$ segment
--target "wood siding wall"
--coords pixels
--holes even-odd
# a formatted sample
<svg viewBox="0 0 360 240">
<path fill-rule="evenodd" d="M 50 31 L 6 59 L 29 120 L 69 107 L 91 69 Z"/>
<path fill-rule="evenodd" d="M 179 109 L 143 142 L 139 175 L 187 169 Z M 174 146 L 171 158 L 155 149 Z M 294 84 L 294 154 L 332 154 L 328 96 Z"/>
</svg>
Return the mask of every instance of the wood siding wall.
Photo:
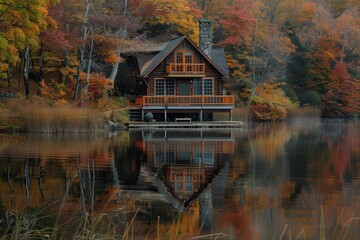
<svg viewBox="0 0 360 240">
<path fill-rule="evenodd" d="M 154 86 L 155 81 L 153 80 L 156 78 L 166 78 L 166 65 L 171 63 L 175 63 L 175 51 L 192 51 L 194 54 L 193 63 L 205 63 L 205 72 L 206 78 L 213 78 L 214 95 L 222 95 L 223 89 L 223 82 L 221 79 L 222 75 L 208 62 L 205 59 L 201 54 L 187 42 L 183 42 L 163 61 L 149 74 L 148 85 L 149 83 L 149 88 L 146 95 L 155 95 Z M 180 78 L 175 78 L 177 82 L 181 81 L 182 82 L 188 81 L 192 81 L 194 77 L 184 77 Z"/>
</svg>

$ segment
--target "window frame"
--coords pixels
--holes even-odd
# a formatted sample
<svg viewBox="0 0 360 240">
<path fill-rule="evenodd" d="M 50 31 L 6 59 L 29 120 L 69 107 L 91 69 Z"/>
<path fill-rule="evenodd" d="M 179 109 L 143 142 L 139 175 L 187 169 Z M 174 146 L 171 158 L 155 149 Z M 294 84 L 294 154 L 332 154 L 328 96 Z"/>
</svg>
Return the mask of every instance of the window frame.
<svg viewBox="0 0 360 240">
<path fill-rule="evenodd" d="M 175 89 L 176 91 L 175 84 L 175 79 L 173 78 L 169 78 L 165 80 L 165 95 L 174 96 L 175 94 Z M 172 91 L 172 94 L 169 94 L 170 90 Z M 170 89 L 170 87 L 172 84 L 172 89 Z"/>
<path fill-rule="evenodd" d="M 210 96 L 214 95 L 214 78 L 211 78 L 207 77 L 205 78 L 194 78 L 193 81 L 193 94 L 194 96 L 198 96 L 205 95 Z M 211 82 L 211 92 L 207 92 L 208 90 L 205 85 L 206 80 L 212 81 Z M 199 90 L 198 86 L 201 86 L 201 89 Z M 200 82 L 201 84 L 198 83 Z"/>
<path fill-rule="evenodd" d="M 199 96 L 203 95 L 203 79 L 201 78 L 194 78 L 193 81 L 193 95 L 195 96 Z"/>
<path fill-rule="evenodd" d="M 203 95 L 211 96 L 214 95 L 214 78 L 202 78 L 203 84 Z M 211 92 L 207 93 L 206 90 L 207 92 L 206 88 L 205 83 L 206 80 L 210 80 L 211 82 Z"/>
<path fill-rule="evenodd" d="M 165 79 L 163 78 L 155 78 L 154 81 L 154 92 L 155 94 L 153 95 L 158 96 L 165 96 L 166 94 L 166 86 Z M 160 87 L 158 91 L 158 85 L 157 85 L 161 80 L 163 83 L 163 87 L 162 85 L 163 89 L 162 88 L 163 93 L 162 94 L 158 94 L 158 92 L 160 89 Z"/>
<path fill-rule="evenodd" d="M 175 64 L 193 64 L 194 62 L 194 52 L 190 50 L 178 50 L 180 51 L 175 51 L 174 58 Z M 191 62 L 187 62 L 187 58 L 186 54 L 189 53 L 191 54 Z M 178 53 L 182 55 L 182 58 L 181 62 L 178 62 L 179 58 L 178 57 Z"/>
<path fill-rule="evenodd" d="M 182 51 L 176 51 L 175 54 L 175 63 L 178 64 L 182 64 L 184 59 L 184 52 Z M 178 57 L 178 54 L 181 54 L 181 58 Z M 181 59 L 181 62 L 177 61 Z"/>
</svg>

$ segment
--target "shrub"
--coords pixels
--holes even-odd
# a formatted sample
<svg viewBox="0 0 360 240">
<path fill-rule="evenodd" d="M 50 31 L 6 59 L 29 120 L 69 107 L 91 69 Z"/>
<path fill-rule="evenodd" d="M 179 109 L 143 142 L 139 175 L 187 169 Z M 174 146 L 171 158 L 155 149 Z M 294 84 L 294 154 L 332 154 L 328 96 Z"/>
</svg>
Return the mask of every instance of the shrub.
<svg viewBox="0 0 360 240">
<path fill-rule="evenodd" d="M 251 106 L 251 112 L 255 119 L 263 121 L 275 120 L 281 120 L 287 117 L 287 110 L 294 108 L 297 104 L 292 103 L 290 99 L 285 95 L 284 91 L 280 88 L 280 84 L 272 82 L 263 84 L 262 88 L 257 89 L 258 95 L 255 95 Z"/>
<path fill-rule="evenodd" d="M 319 93 L 313 90 L 306 90 L 298 92 L 298 98 L 300 102 L 301 105 L 318 106 L 322 105 L 321 104 L 321 97 Z"/>
<path fill-rule="evenodd" d="M 292 101 L 290 102 L 296 103 L 300 102 L 299 101 L 298 97 L 294 89 L 290 86 L 286 84 L 285 83 L 282 87 L 282 89 L 285 93 L 285 95 Z"/>
</svg>

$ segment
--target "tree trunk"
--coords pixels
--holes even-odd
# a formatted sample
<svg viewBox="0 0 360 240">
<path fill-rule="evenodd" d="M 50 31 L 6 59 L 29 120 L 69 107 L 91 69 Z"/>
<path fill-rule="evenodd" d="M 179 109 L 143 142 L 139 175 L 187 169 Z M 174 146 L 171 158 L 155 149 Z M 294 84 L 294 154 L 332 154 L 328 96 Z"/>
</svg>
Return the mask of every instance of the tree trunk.
<svg viewBox="0 0 360 240">
<path fill-rule="evenodd" d="M 29 75 L 30 59 L 30 49 L 27 45 L 24 57 L 25 58 L 24 71 L 24 79 L 25 93 L 26 97 L 29 97 Z"/>
<path fill-rule="evenodd" d="M 76 84 L 74 93 L 73 100 L 76 100 L 77 98 L 80 87 L 80 76 L 81 66 L 80 63 L 77 69 L 76 80 Z"/>
<path fill-rule="evenodd" d="M 79 57 L 78 55 L 79 61 L 79 65 L 77 71 L 76 80 L 76 84 L 73 100 L 76 100 L 79 92 L 80 84 L 80 72 L 82 68 L 83 64 L 84 55 L 85 47 L 85 43 L 83 43 L 83 44 L 78 47 L 78 51 Z M 88 15 L 90 7 L 92 0 L 87 0 L 87 5 L 85 11 L 83 22 L 83 35 L 81 36 L 84 41 L 88 38 L 87 37 L 88 32 L 86 24 L 88 23 Z"/>
<path fill-rule="evenodd" d="M 114 65 L 111 73 L 109 77 L 109 79 L 115 81 L 116 76 L 118 71 L 119 65 L 120 62 L 117 61 Z M 117 54 L 117 57 L 119 57 L 119 54 Z"/>
<path fill-rule="evenodd" d="M 90 50 L 88 66 L 87 68 L 86 79 L 83 91 L 85 96 L 86 98 L 88 94 L 88 89 L 90 78 L 90 74 L 92 61 L 93 45 L 94 42 L 93 33 L 92 25 L 90 25 L 89 32 L 91 32 L 91 41 Z"/>
<path fill-rule="evenodd" d="M 39 174 L 39 186 L 41 201 L 41 203 L 44 203 L 45 199 L 44 193 L 43 190 L 43 185 L 44 179 L 43 181 L 44 175 L 44 170 L 43 163 L 42 159 L 40 159 Z"/>
<path fill-rule="evenodd" d="M 41 44 L 39 56 L 39 72 L 37 88 L 37 96 L 41 96 L 41 83 L 43 79 L 43 44 Z"/>
<path fill-rule="evenodd" d="M 69 51 L 70 50 L 66 50 L 65 53 L 65 66 L 67 69 L 70 65 L 69 52 Z"/>
<path fill-rule="evenodd" d="M 8 63 L 7 72 L 7 79 L 9 89 L 11 85 L 11 75 L 10 71 L 11 65 L 12 64 Z"/>
<path fill-rule="evenodd" d="M 254 31 L 253 41 L 252 52 L 252 58 L 253 58 L 251 63 L 252 73 L 253 82 L 252 85 L 251 92 L 247 105 L 247 113 L 249 118 L 250 116 L 250 108 L 253 97 L 254 97 L 257 84 L 256 58 L 256 54 L 257 32 L 257 27 L 259 15 L 258 15 L 256 19 Z"/>
<path fill-rule="evenodd" d="M 31 187 L 30 186 L 31 182 L 30 173 L 30 162 L 29 158 L 26 158 L 25 163 L 25 180 L 26 196 L 26 206 L 29 206 L 30 200 L 30 191 Z"/>
<path fill-rule="evenodd" d="M 70 65 L 69 51 L 68 48 L 65 52 L 65 66 L 67 69 Z M 69 24 L 66 24 L 66 31 L 69 32 Z"/>
<path fill-rule="evenodd" d="M 118 71 L 119 63 L 121 62 L 117 61 L 114 65 L 111 73 L 109 77 L 110 80 L 115 81 L 116 76 Z M 124 16 L 126 16 L 127 12 L 128 4 L 128 0 L 124 0 Z M 123 32 L 124 34 L 125 32 L 124 36 L 125 38 L 127 31 L 126 25 L 124 28 L 125 28 Z M 117 57 L 120 57 L 120 53 L 118 51 L 117 53 Z"/>
<path fill-rule="evenodd" d="M 128 0 L 124 0 L 124 15 L 128 14 L 127 13 Z"/>
<path fill-rule="evenodd" d="M 18 66 L 17 72 L 18 74 L 18 90 L 20 89 L 21 83 L 21 74 L 23 66 L 23 52 L 20 52 L 19 54 L 20 62 Z"/>
</svg>

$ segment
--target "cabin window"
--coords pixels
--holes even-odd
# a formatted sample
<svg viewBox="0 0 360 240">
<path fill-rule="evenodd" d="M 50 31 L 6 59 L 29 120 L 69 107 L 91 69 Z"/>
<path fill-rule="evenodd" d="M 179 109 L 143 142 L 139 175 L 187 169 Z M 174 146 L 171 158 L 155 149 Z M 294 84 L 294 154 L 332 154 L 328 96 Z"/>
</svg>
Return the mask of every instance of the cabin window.
<svg viewBox="0 0 360 240">
<path fill-rule="evenodd" d="M 165 162 L 165 159 L 164 152 L 160 152 L 156 151 L 156 163 L 161 164 Z"/>
<path fill-rule="evenodd" d="M 211 78 L 206 78 L 202 79 L 194 79 L 193 82 L 193 94 L 196 95 L 213 95 L 213 79 Z"/>
<path fill-rule="evenodd" d="M 193 52 L 189 51 L 179 51 L 175 53 L 175 63 L 180 64 L 189 64 L 193 63 Z"/>
<path fill-rule="evenodd" d="M 190 174 L 187 174 L 185 178 L 185 184 L 186 192 L 192 192 L 192 179 Z"/>
<path fill-rule="evenodd" d="M 185 63 L 192 63 L 193 61 L 193 56 L 192 52 L 185 52 Z"/>
<path fill-rule="evenodd" d="M 193 82 L 193 94 L 196 95 L 202 95 L 202 79 L 194 79 Z"/>
<path fill-rule="evenodd" d="M 175 86 L 174 79 L 167 79 L 166 82 L 166 95 L 174 95 L 175 93 Z"/>
<path fill-rule="evenodd" d="M 155 95 L 164 95 L 165 93 L 165 79 L 155 79 Z"/>
<path fill-rule="evenodd" d="M 214 161 L 214 157 L 212 152 L 204 152 L 203 157 L 203 163 L 206 165 L 213 165 Z"/>
<path fill-rule="evenodd" d="M 193 163 L 201 163 L 202 159 L 202 152 L 195 152 L 193 158 Z"/>
<path fill-rule="evenodd" d="M 213 79 L 211 78 L 205 78 L 203 79 L 204 95 L 213 95 Z"/>
<path fill-rule="evenodd" d="M 176 54 L 176 63 L 183 63 L 183 52 L 176 52 L 175 56 Z"/>
<path fill-rule="evenodd" d="M 166 152 L 166 162 L 169 163 L 174 163 L 175 161 L 175 153 L 173 152 Z"/>
</svg>

